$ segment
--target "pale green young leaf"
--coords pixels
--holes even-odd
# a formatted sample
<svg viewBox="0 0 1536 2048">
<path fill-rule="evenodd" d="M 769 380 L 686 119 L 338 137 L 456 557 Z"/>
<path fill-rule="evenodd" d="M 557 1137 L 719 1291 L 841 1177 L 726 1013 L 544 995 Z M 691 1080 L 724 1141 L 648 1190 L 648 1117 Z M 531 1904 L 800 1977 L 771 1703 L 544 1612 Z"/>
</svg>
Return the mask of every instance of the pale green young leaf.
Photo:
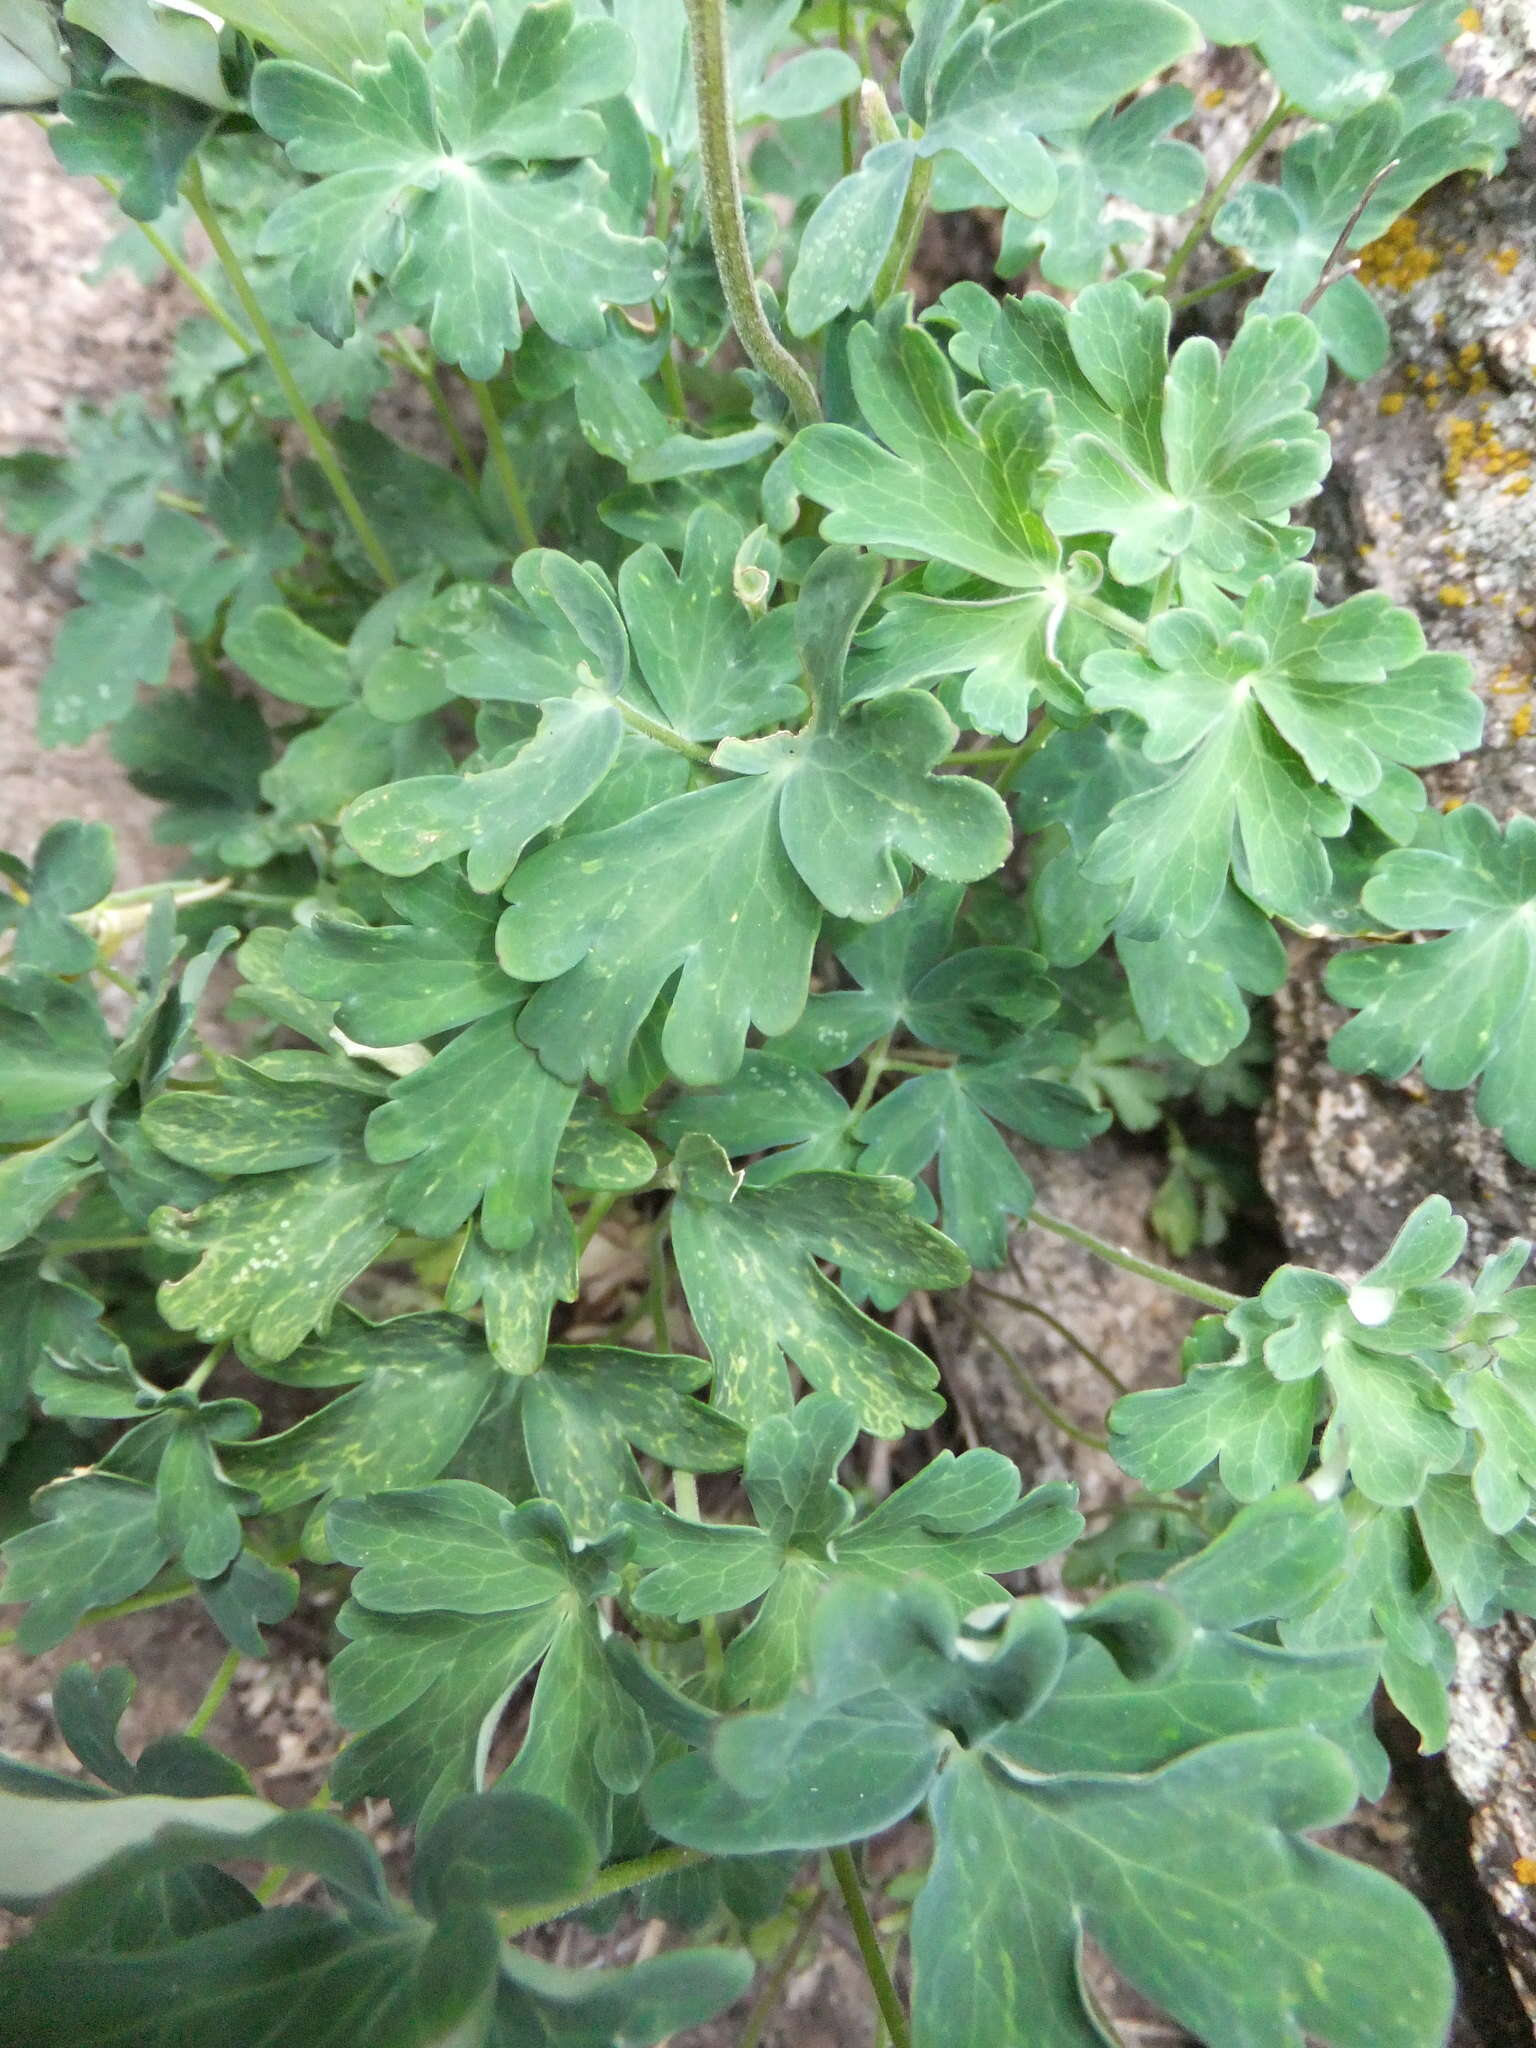
<svg viewBox="0 0 1536 2048">
<path fill-rule="evenodd" d="M 0 7 L 0 105 L 11 108 L 48 104 L 70 82 L 70 64 L 52 11 L 44 0 L 5 0 Z"/>
<path fill-rule="evenodd" d="M 355 62 L 375 63 L 383 59 L 391 31 L 421 37 L 422 19 L 420 0 L 231 0 L 222 18 L 281 57 L 292 58 L 347 78 Z"/>
<path fill-rule="evenodd" d="M 260 67 L 253 87 L 253 110 L 297 166 L 320 181 L 283 203 L 262 230 L 267 252 L 292 259 L 295 310 L 328 339 L 340 343 L 356 330 L 353 291 L 359 278 L 377 272 L 428 329 L 437 355 L 477 377 L 491 377 L 521 338 L 520 303 L 525 297 L 537 323 L 558 341 L 580 348 L 603 340 L 605 306 L 650 299 L 665 275 L 661 245 L 617 232 L 605 212 L 606 180 L 589 159 L 604 146 L 605 130 L 594 105 L 622 91 L 630 71 L 630 41 L 611 21 L 576 19 L 569 3 L 525 10 L 503 52 L 488 7 L 474 6 L 458 31 L 425 58 L 403 35 L 387 39 L 382 66 L 358 65 L 350 83 L 287 61 Z"/>
<path fill-rule="evenodd" d="M 1482 1077 L 1476 1100 L 1480 1120 L 1502 1133 L 1511 1153 L 1526 1163 L 1536 1162 L 1536 1102 L 1530 1082 L 1536 1042 L 1536 823 L 1517 815 L 1502 832 L 1482 806 L 1466 805 L 1444 817 L 1428 846 L 1388 852 L 1365 887 L 1365 905 L 1387 928 L 1441 930 L 1445 935 L 1422 944 L 1380 946 L 1340 955 L 1328 966 L 1327 987 L 1335 999 L 1358 1011 L 1333 1037 L 1329 1057 L 1342 1071 L 1400 1078 L 1418 1061 L 1431 1088 L 1465 1088 Z"/>
<path fill-rule="evenodd" d="M 1338 0 L 1189 0 L 1188 10 L 1204 34 L 1218 44 L 1255 45 L 1283 98 L 1322 121 L 1335 122 L 1379 99 L 1391 88 L 1393 67 L 1381 40 L 1361 18 L 1348 19 Z"/>
<path fill-rule="evenodd" d="M 874 436 L 843 425 L 817 425 L 797 436 L 790 459 L 797 484 L 828 512 L 821 529 L 828 540 L 867 545 L 899 557 L 918 556 L 951 564 L 1009 588 L 1040 590 L 1054 582 L 1060 552 L 1038 509 L 1049 481 L 1042 471 L 1050 446 L 1049 413 L 1031 389 L 1004 389 L 977 414 L 962 410 L 953 372 L 931 335 L 888 318 L 858 327 L 849 343 L 850 372 L 860 410 Z"/>
<path fill-rule="evenodd" d="M 1479 738 L 1483 712 L 1458 657 L 1425 655 L 1417 621 L 1376 593 L 1362 593 L 1329 611 L 1314 611 L 1315 572 L 1298 565 L 1255 583 L 1242 609 L 1212 602 L 1209 616 L 1189 609 L 1161 614 L 1150 627 L 1147 655 L 1107 653 L 1090 657 L 1085 670 L 1094 707 L 1134 711 L 1147 728 L 1146 753 L 1153 763 L 1179 763 L 1167 783 L 1120 803 L 1087 863 L 1089 878 L 1132 885 L 1121 928 L 1134 938 L 1203 931 L 1217 911 L 1230 870 L 1261 906 L 1309 922 L 1331 883 L 1323 841 L 1343 833 L 1355 804 L 1386 825 L 1411 826 L 1423 792 L 1406 770 L 1453 758 Z"/>
</svg>

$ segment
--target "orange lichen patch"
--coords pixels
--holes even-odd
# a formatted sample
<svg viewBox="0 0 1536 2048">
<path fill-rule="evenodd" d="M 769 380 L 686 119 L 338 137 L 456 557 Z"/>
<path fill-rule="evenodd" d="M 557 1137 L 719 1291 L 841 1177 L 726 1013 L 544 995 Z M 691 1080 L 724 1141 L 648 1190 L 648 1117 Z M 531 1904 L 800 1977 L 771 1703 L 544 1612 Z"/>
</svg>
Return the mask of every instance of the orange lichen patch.
<svg viewBox="0 0 1536 2048">
<path fill-rule="evenodd" d="M 1444 477 L 1448 489 L 1455 490 L 1464 477 L 1471 475 L 1493 480 L 1503 477 L 1511 480 L 1505 487 L 1511 494 L 1522 495 L 1530 488 L 1529 473 L 1533 458 L 1532 449 L 1506 445 L 1488 418 L 1459 417 L 1449 422 Z"/>
<path fill-rule="evenodd" d="M 1405 403 L 1405 394 L 1398 392 L 1389 392 L 1380 399 L 1378 409 L 1381 414 L 1391 416 L 1401 411 Z"/>
<path fill-rule="evenodd" d="M 1522 1885 L 1536 1885 L 1536 1858 L 1520 1857 L 1513 1862 L 1512 1871 L 1516 1881 Z"/>
<path fill-rule="evenodd" d="M 1201 104 L 1208 109 L 1214 109 L 1220 107 L 1226 100 L 1228 96 L 1226 90 L 1220 87 L 1211 87 L 1201 94 Z"/>
<path fill-rule="evenodd" d="M 1412 215 L 1403 215 L 1380 237 L 1368 244 L 1359 252 L 1358 275 L 1363 283 L 1404 292 L 1442 267 L 1442 259 L 1438 252 L 1418 240 L 1418 223 Z"/>
<path fill-rule="evenodd" d="M 1531 731 L 1533 712 L 1533 706 L 1529 701 L 1517 708 L 1510 724 L 1510 737 L 1517 740 L 1526 738 Z"/>
<path fill-rule="evenodd" d="M 1519 249 L 1512 245 L 1507 245 L 1494 253 L 1490 259 L 1491 266 L 1502 276 L 1508 277 L 1517 265 L 1519 258 Z"/>
<path fill-rule="evenodd" d="M 1482 17 L 1479 9 L 1469 7 L 1457 15 L 1457 26 L 1465 33 L 1474 34 L 1480 32 L 1482 25 Z"/>
<path fill-rule="evenodd" d="M 1447 582 L 1440 585 L 1437 592 L 1438 598 L 1442 605 L 1452 608 L 1464 608 L 1472 603 L 1472 592 L 1465 584 Z"/>
<path fill-rule="evenodd" d="M 1530 678 L 1520 673 L 1510 664 L 1505 664 L 1495 674 L 1490 686 L 1491 695 L 1523 694 L 1530 689 Z"/>
<path fill-rule="evenodd" d="M 1462 807 L 1466 800 L 1461 797 L 1449 797 L 1441 802 L 1439 808 L 1442 813 L 1448 814 Z"/>
</svg>

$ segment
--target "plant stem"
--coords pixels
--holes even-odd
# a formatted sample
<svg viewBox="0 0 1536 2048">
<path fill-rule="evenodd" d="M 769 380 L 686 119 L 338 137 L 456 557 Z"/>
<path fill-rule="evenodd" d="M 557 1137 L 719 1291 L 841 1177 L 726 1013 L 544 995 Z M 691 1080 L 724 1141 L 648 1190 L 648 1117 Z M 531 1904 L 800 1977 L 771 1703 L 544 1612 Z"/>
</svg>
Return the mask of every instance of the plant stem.
<svg viewBox="0 0 1536 2048">
<path fill-rule="evenodd" d="M 1038 1319 L 1054 1331 L 1120 1394 L 1127 1394 L 1132 1390 L 1106 1361 L 1067 1326 L 1047 1310 L 1025 1297 L 995 1287 L 973 1277 L 972 1285 L 983 1295 Z"/>
<path fill-rule="evenodd" d="M 1173 286 L 1212 222 L 1233 185 L 1289 115 L 1289 104 L 1281 97 L 1202 204 L 1188 232 L 1170 260 L 1160 289 L 1163 296 L 1172 296 Z"/>
<path fill-rule="evenodd" d="M 1027 1220 L 1085 1249 L 1101 1259 L 1137 1276 L 1154 1282 L 1206 1306 L 1226 1312 L 1240 1305 L 1241 1297 L 1141 1258 L 1094 1235 L 1035 1207 Z"/>
<path fill-rule="evenodd" d="M 672 1473 L 674 1508 L 680 1518 L 695 1524 L 702 1523 L 696 1474 L 679 1468 Z M 717 1617 L 711 1613 L 702 1617 L 699 1624 L 700 1638 L 704 1647 L 706 1672 L 712 1684 L 717 1685 L 724 1675 L 724 1651 Z"/>
<path fill-rule="evenodd" d="M 823 416 L 815 388 L 805 370 L 773 334 L 760 297 L 746 234 L 730 92 L 725 0 L 685 0 L 690 27 L 701 170 L 713 250 L 731 320 L 745 350 L 757 369 L 783 393 L 798 426 L 812 424 Z"/>
<path fill-rule="evenodd" d="M 865 1071 L 859 1092 L 849 1111 L 849 1123 L 854 1123 L 870 1106 L 880 1079 L 890 1063 L 890 1051 L 893 1034 L 888 1034 L 865 1055 Z"/>
<path fill-rule="evenodd" d="M 368 559 L 386 587 L 394 587 L 398 581 L 394 567 L 344 471 L 335 448 L 298 385 L 280 343 L 209 200 L 200 166 L 194 157 L 184 180 L 187 200 L 209 240 L 242 309 L 269 360 L 286 401 Z"/>
<path fill-rule="evenodd" d="M 626 703 L 619 701 L 616 706 L 625 723 L 633 729 L 702 765 L 709 766 L 711 762 L 711 749 L 684 739 L 679 735 Z"/>
<path fill-rule="evenodd" d="M 181 1391 L 198 1396 L 227 1352 L 227 1345 L 219 1345 L 210 1351 L 182 1385 Z"/>
<path fill-rule="evenodd" d="M 210 1724 L 228 1692 L 242 1655 L 240 1651 L 232 1648 L 227 1653 L 218 1668 L 203 1700 L 186 1727 L 185 1734 L 194 1737 L 202 1736 Z"/>
<path fill-rule="evenodd" d="M 879 2010 L 891 2037 L 893 2048 L 910 2048 L 910 2035 L 905 2014 L 885 1962 L 863 1892 L 851 1850 L 847 1846 L 830 1851 L 830 1861 Z"/>
<path fill-rule="evenodd" d="M 600 1191 L 591 1195 L 581 1222 L 577 1229 L 578 1251 L 584 1251 L 619 1198 L 618 1193 L 611 1191 Z"/>
<path fill-rule="evenodd" d="M 998 795 L 1005 795 L 1026 763 L 1041 749 L 1056 730 L 1056 724 L 1049 711 L 1045 711 L 1031 730 L 1013 751 L 1011 760 L 994 780 L 992 786 Z"/>
<path fill-rule="evenodd" d="M 434 364 L 420 355 L 404 335 L 396 333 L 394 351 L 389 352 L 389 359 L 396 361 L 419 381 L 441 424 L 460 469 L 473 488 L 479 486 L 480 471 L 442 386 Z"/>
<path fill-rule="evenodd" d="M 825 1892 L 818 1888 L 800 1916 L 775 1960 L 762 1988 L 749 2011 L 736 2048 L 760 2048 L 768 2024 L 801 1957 L 825 1902 Z"/>
<path fill-rule="evenodd" d="M 1090 594 L 1084 593 L 1071 597 L 1071 608 L 1083 616 L 1092 618 L 1120 633 L 1139 646 L 1145 646 L 1147 638 L 1147 626 L 1145 622 Z"/>
<path fill-rule="evenodd" d="M 705 1851 L 670 1846 L 602 1870 L 580 1894 L 536 1908 L 505 1912 L 499 1916 L 500 1931 L 507 1940 L 609 1897 L 706 1860 Z"/>
<path fill-rule="evenodd" d="M 670 1214 L 659 1217 L 652 1227 L 648 1248 L 649 1274 L 647 1302 L 652 1324 L 654 1349 L 664 1354 L 671 1350 L 668 1304 L 667 1238 L 670 1226 Z"/>
<path fill-rule="evenodd" d="M 952 767 L 986 766 L 1012 760 L 1018 749 L 1014 743 L 968 749 L 960 749 L 947 754 L 938 765 Z"/>
<path fill-rule="evenodd" d="M 491 392 L 483 380 L 466 378 L 486 436 L 487 459 L 496 477 L 511 514 L 514 527 L 523 548 L 533 549 L 539 546 L 539 536 L 532 520 L 525 495 L 510 454 Z"/>
<path fill-rule="evenodd" d="M 1007 1369 L 1027 1401 L 1069 1438 L 1087 1448 L 1103 1452 L 1109 1450 L 1108 1440 L 1076 1425 L 1040 1391 L 1033 1378 L 1013 1351 L 962 1297 L 955 1302 L 962 1317 Z"/>
<path fill-rule="evenodd" d="M 851 175 L 855 168 L 855 123 L 853 97 L 849 95 L 839 104 L 842 169 L 844 177 Z M 851 54 L 850 46 L 852 41 L 850 0 L 838 0 L 838 38 L 840 47 L 845 55 Z"/>
<path fill-rule="evenodd" d="M 1245 265 L 1234 269 L 1221 277 L 1181 295 L 1172 302 L 1173 311 L 1178 312 L 1249 281 L 1260 274 L 1257 266 Z"/>
<path fill-rule="evenodd" d="M 877 275 L 871 296 L 871 304 L 878 309 L 901 288 L 911 268 L 927 214 L 934 173 L 934 159 L 925 157 L 914 163 L 892 243 Z M 913 123 L 909 137 L 914 140 L 920 132 Z"/>
</svg>

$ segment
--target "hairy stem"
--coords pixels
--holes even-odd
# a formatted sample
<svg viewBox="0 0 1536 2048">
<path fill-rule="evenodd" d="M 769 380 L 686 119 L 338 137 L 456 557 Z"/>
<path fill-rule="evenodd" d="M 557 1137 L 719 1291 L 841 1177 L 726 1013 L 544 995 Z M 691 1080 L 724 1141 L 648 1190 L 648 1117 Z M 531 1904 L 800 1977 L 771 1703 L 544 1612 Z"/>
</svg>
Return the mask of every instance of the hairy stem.
<svg viewBox="0 0 1536 2048">
<path fill-rule="evenodd" d="M 539 537 L 530 513 L 525 493 L 510 454 L 492 393 L 484 381 L 466 377 L 486 438 L 487 460 L 505 499 L 521 546 L 526 549 L 538 548 Z"/>
<path fill-rule="evenodd" d="M 1083 1248 L 1101 1259 L 1137 1276 L 1151 1281 L 1213 1309 L 1227 1312 L 1240 1305 L 1241 1297 L 1137 1256 L 1036 1207 L 1031 1210 L 1028 1221 Z"/>
<path fill-rule="evenodd" d="M 730 317 L 741 342 L 756 368 L 783 393 L 798 426 L 809 425 L 822 417 L 816 390 L 804 368 L 774 335 L 760 298 L 746 234 L 730 92 L 725 0 L 685 0 L 690 27 L 700 161 L 712 245 Z"/>
<path fill-rule="evenodd" d="M 185 193 L 189 204 L 207 236 L 252 329 L 267 356 L 287 404 L 370 563 L 386 587 L 394 587 L 398 580 L 393 564 L 344 471 L 333 443 L 300 389 L 275 332 L 262 307 L 208 197 L 200 166 L 194 157 L 186 174 Z"/>
<path fill-rule="evenodd" d="M 1289 116 L 1290 108 L 1282 96 L 1201 205 L 1189 230 L 1169 262 L 1160 290 L 1163 296 L 1171 298 L 1174 284 L 1215 218 L 1228 194 L 1245 169 L 1260 153 L 1275 132 Z"/>
<path fill-rule="evenodd" d="M 877 275 L 871 298 L 874 307 L 879 308 L 901 288 L 911 268 L 928 211 L 934 172 L 934 159 L 920 157 L 913 167 L 892 243 Z"/>
<path fill-rule="evenodd" d="M 817 1888 L 776 1957 L 768 1976 L 747 2015 L 736 2048 L 760 2048 L 766 2030 L 777 2009 L 789 1980 L 805 1950 L 825 1901 L 825 1893 Z"/>
<path fill-rule="evenodd" d="M 506 1912 L 498 1916 L 501 1935 L 509 1939 L 609 1897 L 706 1860 L 704 1851 L 670 1846 L 647 1855 L 603 1869 L 580 1894 L 534 1908 Z"/>
<path fill-rule="evenodd" d="M 1173 311 L 1178 312 L 1212 297 L 1239 286 L 1260 275 L 1257 265 L 1243 265 L 1208 283 L 1181 295 L 1172 301 Z"/>
<path fill-rule="evenodd" d="M 910 2048 L 910 2036 L 906 2016 L 885 1961 L 863 1892 L 852 1852 L 847 1846 L 830 1851 L 830 1863 L 880 2012 L 895 2048 Z"/>
<path fill-rule="evenodd" d="M 221 1662 L 200 1705 L 186 1726 L 185 1734 L 194 1737 L 201 1737 L 209 1726 L 228 1692 L 242 1655 L 238 1649 L 231 1648 Z"/>
<path fill-rule="evenodd" d="M 1147 638 L 1147 623 L 1088 593 L 1080 593 L 1070 599 L 1070 608 L 1085 617 L 1091 618 L 1119 633 L 1139 646 L 1145 646 Z"/>
<path fill-rule="evenodd" d="M 685 756 L 693 762 L 706 766 L 710 765 L 711 749 L 684 739 L 670 729 L 621 700 L 616 705 L 625 723 L 632 729 Z"/>
</svg>

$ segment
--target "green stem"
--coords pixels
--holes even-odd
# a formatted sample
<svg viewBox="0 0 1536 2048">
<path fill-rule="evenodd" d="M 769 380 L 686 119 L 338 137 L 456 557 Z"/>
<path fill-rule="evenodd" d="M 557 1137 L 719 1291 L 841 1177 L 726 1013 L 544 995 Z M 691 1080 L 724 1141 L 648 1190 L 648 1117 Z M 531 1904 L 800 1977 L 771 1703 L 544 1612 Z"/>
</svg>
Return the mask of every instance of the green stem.
<svg viewBox="0 0 1536 2048">
<path fill-rule="evenodd" d="M 855 121 L 853 95 L 847 95 L 839 106 L 842 170 L 845 177 L 850 176 L 855 168 Z M 838 38 L 840 47 L 845 55 L 851 54 L 850 46 L 852 41 L 850 0 L 838 0 Z"/>
<path fill-rule="evenodd" d="M 209 1726 L 228 1692 L 242 1655 L 240 1651 L 232 1648 L 227 1653 L 218 1668 L 203 1700 L 186 1727 L 185 1733 L 192 1737 L 201 1737 Z"/>
<path fill-rule="evenodd" d="M 624 722 L 632 729 L 682 754 L 695 763 L 707 766 L 711 763 L 711 749 L 685 740 L 669 728 L 650 718 L 621 700 L 616 705 Z"/>
<path fill-rule="evenodd" d="M 1147 626 L 1145 622 L 1090 594 L 1085 593 L 1072 596 L 1070 600 L 1071 609 L 1086 617 L 1092 618 L 1120 633 L 1139 646 L 1145 646 L 1147 639 Z"/>
<path fill-rule="evenodd" d="M 652 1227 L 648 1248 L 649 1272 L 647 1303 L 653 1327 L 653 1348 L 663 1354 L 671 1351 L 668 1303 L 669 1283 L 667 1252 L 667 1239 L 670 1227 L 670 1213 L 659 1217 Z"/>
<path fill-rule="evenodd" d="M 579 1894 L 535 1908 L 509 1911 L 498 1916 L 500 1931 L 505 1939 L 512 1939 L 536 1927 L 663 1876 L 706 1860 L 704 1851 L 688 1848 L 668 1847 L 600 1871 L 590 1884 Z"/>
<path fill-rule="evenodd" d="M 890 1051 L 893 1034 L 888 1034 L 865 1055 L 865 1071 L 859 1092 L 849 1110 L 849 1123 L 854 1123 L 871 1105 L 880 1079 L 890 1064 Z"/>
<path fill-rule="evenodd" d="M 531 516 L 525 494 L 511 457 L 492 393 L 482 380 L 465 378 L 473 396 L 486 438 L 488 460 L 506 501 L 521 546 L 526 549 L 538 548 L 539 536 Z"/>
<path fill-rule="evenodd" d="M 1240 1305 L 1241 1297 L 1139 1257 L 1067 1222 L 1034 1207 L 1026 1220 L 1090 1252 L 1099 1258 L 1137 1276 L 1154 1282 L 1208 1307 L 1228 1312 Z"/>
<path fill-rule="evenodd" d="M 1006 1368 L 1026 1400 L 1054 1426 L 1071 1439 L 1086 1448 L 1106 1453 L 1109 1447 L 1107 1439 L 1085 1430 L 1074 1423 L 1042 1393 L 1034 1379 L 1017 1356 L 962 1297 L 955 1302 L 962 1317 Z"/>
<path fill-rule="evenodd" d="M 830 1851 L 830 1861 L 880 2013 L 890 2034 L 893 2048 L 911 2048 L 906 2016 L 887 1967 L 862 1889 L 851 1850 L 847 1846 Z"/>
<path fill-rule="evenodd" d="M 993 1286 L 973 1277 L 972 1284 L 977 1291 L 989 1299 L 1036 1318 L 1044 1323 L 1075 1351 L 1121 1395 L 1127 1394 L 1132 1390 L 1105 1360 L 1053 1314 L 1028 1298 Z"/>
<path fill-rule="evenodd" d="M 806 1946 L 824 1904 L 826 1894 L 818 1888 L 803 1911 L 775 1960 L 768 1976 L 747 2015 L 736 2048 L 761 2048 L 763 2037 Z"/>
<path fill-rule="evenodd" d="M 208 197 L 200 166 L 194 157 L 184 180 L 187 200 L 209 240 L 242 309 L 269 360 L 284 397 L 368 559 L 386 587 L 394 587 L 398 580 L 392 563 L 344 471 L 334 446 L 300 388 L 274 331 Z"/>
<path fill-rule="evenodd" d="M 183 1384 L 181 1391 L 198 1396 L 227 1352 L 227 1345 L 220 1345 L 211 1350 Z"/>
<path fill-rule="evenodd" d="M 1012 759 L 995 779 L 992 786 L 998 795 L 1005 795 L 1026 763 L 1043 747 L 1057 728 L 1053 718 L 1047 710 L 1041 716 L 1034 727 L 1013 751 Z"/>
<path fill-rule="evenodd" d="M 878 309 L 902 287 L 911 268 L 928 211 L 934 172 L 934 158 L 919 158 L 913 167 L 892 242 L 878 273 L 871 296 L 872 305 Z M 909 138 L 915 140 L 921 131 L 913 124 Z"/>
<path fill-rule="evenodd" d="M 581 1222 L 577 1229 L 578 1251 L 584 1251 L 618 1200 L 618 1193 L 611 1191 L 599 1191 L 591 1196 Z"/>
<path fill-rule="evenodd" d="M 421 356 L 403 335 L 396 333 L 394 351 L 386 351 L 387 359 L 396 362 L 419 382 L 440 422 L 460 469 L 473 488 L 479 486 L 480 470 L 442 386 L 434 364 Z"/>
<path fill-rule="evenodd" d="M 1016 745 L 1002 744 L 971 749 L 960 749 L 947 754 L 938 765 L 966 767 L 991 765 L 1012 760 L 1018 749 Z"/>
<path fill-rule="evenodd" d="M 799 427 L 818 421 L 822 415 L 816 390 L 804 368 L 774 335 L 760 298 L 745 228 L 729 79 L 725 0 L 685 0 L 690 27 L 700 161 L 712 245 L 731 321 L 744 348 L 757 369 L 781 390 Z"/>
<path fill-rule="evenodd" d="M 1253 265 L 1244 265 L 1233 270 L 1219 278 L 1181 295 L 1172 302 L 1172 310 L 1176 313 L 1212 297 L 1239 286 L 1260 275 L 1258 267 Z"/>
<path fill-rule="evenodd" d="M 1231 188 L 1289 115 L 1290 108 L 1282 96 L 1202 204 L 1188 232 L 1170 260 L 1160 288 L 1162 296 L 1171 297 L 1173 286 L 1214 219 Z"/>
</svg>

